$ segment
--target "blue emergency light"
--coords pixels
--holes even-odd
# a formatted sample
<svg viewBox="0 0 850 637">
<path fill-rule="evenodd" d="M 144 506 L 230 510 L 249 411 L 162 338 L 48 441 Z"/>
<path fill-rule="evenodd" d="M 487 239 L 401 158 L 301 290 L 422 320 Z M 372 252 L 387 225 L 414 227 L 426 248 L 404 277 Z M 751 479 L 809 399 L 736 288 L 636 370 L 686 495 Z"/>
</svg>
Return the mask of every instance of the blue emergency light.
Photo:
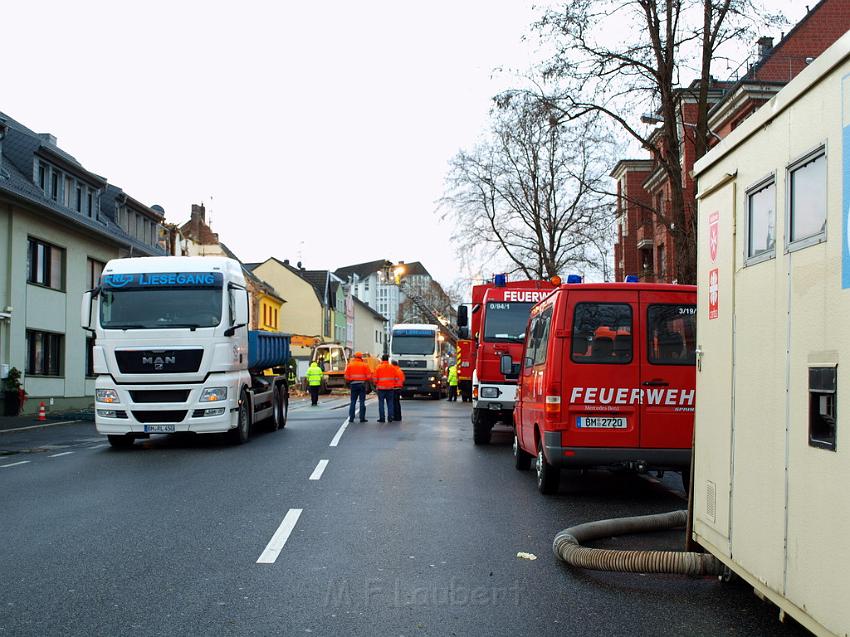
<svg viewBox="0 0 850 637">
<path fill-rule="evenodd" d="M 573 274 L 569 274 L 567 277 L 567 284 L 572 284 L 581 283 L 582 279 L 581 275 Z"/>
<path fill-rule="evenodd" d="M 503 273 L 494 275 L 494 285 L 497 287 L 505 287 L 507 282 L 507 274 Z"/>
<path fill-rule="evenodd" d="M 628 283 L 638 283 L 639 281 L 639 276 L 637 275 L 627 275 L 625 278 L 625 282 Z"/>
</svg>

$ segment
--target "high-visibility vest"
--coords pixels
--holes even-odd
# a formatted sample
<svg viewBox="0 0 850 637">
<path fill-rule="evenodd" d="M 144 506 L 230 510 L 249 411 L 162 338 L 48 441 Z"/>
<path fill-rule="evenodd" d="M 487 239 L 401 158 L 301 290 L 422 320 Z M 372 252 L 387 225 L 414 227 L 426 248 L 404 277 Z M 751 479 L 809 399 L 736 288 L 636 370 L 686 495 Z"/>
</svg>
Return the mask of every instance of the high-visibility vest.
<svg viewBox="0 0 850 637">
<path fill-rule="evenodd" d="M 350 361 L 346 367 L 344 375 L 347 382 L 364 382 L 368 380 L 370 376 L 370 371 L 368 365 L 363 360 L 354 358 Z"/>
<path fill-rule="evenodd" d="M 396 374 L 396 389 L 402 389 L 404 385 L 405 379 L 405 375 L 402 369 L 398 366 L 393 366 Z"/>
<path fill-rule="evenodd" d="M 392 365 L 387 362 L 382 362 L 376 369 L 373 378 L 377 389 L 384 390 L 394 389 L 397 382 L 397 375 Z"/>
<path fill-rule="evenodd" d="M 308 368 L 306 376 L 308 384 L 311 386 L 317 386 L 321 385 L 323 374 L 322 370 L 318 365 L 314 363 Z"/>
<path fill-rule="evenodd" d="M 457 367 L 453 365 L 453 366 L 449 367 L 448 374 L 448 382 L 450 386 L 455 386 L 458 384 Z"/>
</svg>

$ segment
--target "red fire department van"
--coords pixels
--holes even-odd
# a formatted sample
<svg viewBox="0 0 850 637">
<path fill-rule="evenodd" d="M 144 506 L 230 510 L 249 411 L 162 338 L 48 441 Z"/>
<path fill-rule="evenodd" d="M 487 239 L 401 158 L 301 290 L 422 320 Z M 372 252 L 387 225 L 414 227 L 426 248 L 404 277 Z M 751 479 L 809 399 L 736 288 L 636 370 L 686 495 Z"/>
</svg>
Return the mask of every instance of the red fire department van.
<svg viewBox="0 0 850 637">
<path fill-rule="evenodd" d="M 473 440 L 476 445 L 489 444 L 492 429 L 498 421 L 512 427 L 515 396 L 519 375 L 521 355 L 530 308 L 551 292 L 560 280 L 556 277 L 555 282 L 540 280 L 508 281 L 506 274 L 495 275 L 493 282 L 472 287 L 471 318 L 467 315 L 466 306 L 459 306 L 458 325 L 466 331 L 467 323 L 471 324 L 469 334 L 474 344 L 467 357 L 461 356 L 461 366 L 469 360 L 472 370 L 472 406 Z"/>
<path fill-rule="evenodd" d="M 514 454 L 516 469 L 527 470 L 535 457 L 538 489 L 546 495 L 558 490 L 561 468 L 623 467 L 635 470 L 679 470 L 687 481 L 690 462 L 695 402 L 696 286 L 633 283 L 565 284 L 532 308 L 526 334 L 515 412 Z"/>
</svg>

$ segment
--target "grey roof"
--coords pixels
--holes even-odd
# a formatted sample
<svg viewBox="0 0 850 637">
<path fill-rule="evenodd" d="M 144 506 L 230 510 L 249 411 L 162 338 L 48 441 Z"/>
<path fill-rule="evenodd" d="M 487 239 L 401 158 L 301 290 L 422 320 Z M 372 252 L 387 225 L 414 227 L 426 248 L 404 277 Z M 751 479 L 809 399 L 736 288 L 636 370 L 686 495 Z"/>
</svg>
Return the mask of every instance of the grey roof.
<svg viewBox="0 0 850 637">
<path fill-rule="evenodd" d="M 433 278 L 421 262 L 417 261 L 410 263 L 401 263 L 400 265 L 405 266 L 405 275 L 422 275 L 427 276 Z"/>
<path fill-rule="evenodd" d="M 370 306 L 356 297 L 352 296 L 354 303 L 361 306 L 375 316 L 375 317 L 384 322 L 388 322 L 387 318 L 375 310 Z"/>
<path fill-rule="evenodd" d="M 388 261 L 384 259 L 342 267 L 337 269 L 334 274 L 340 278 L 347 281 L 351 274 L 356 274 L 360 278 L 366 278 L 372 274 L 382 269 Z"/>
<path fill-rule="evenodd" d="M 46 153 L 51 155 L 54 160 L 65 164 L 63 168 L 76 177 L 106 192 L 107 185 L 104 179 L 81 166 L 74 157 L 60 149 L 52 143 L 0 111 L 0 122 L 7 126 L 6 136 L 3 140 L 0 161 L 0 193 L 13 198 L 41 213 L 45 213 L 55 220 L 80 231 L 92 233 L 117 245 L 128 248 L 133 253 L 144 255 L 160 255 L 165 253 L 164 249 L 147 244 L 132 237 L 116 224 L 113 217 L 99 213 L 96 218 L 90 218 L 64 206 L 48 197 L 34 181 L 35 158 Z"/>
</svg>

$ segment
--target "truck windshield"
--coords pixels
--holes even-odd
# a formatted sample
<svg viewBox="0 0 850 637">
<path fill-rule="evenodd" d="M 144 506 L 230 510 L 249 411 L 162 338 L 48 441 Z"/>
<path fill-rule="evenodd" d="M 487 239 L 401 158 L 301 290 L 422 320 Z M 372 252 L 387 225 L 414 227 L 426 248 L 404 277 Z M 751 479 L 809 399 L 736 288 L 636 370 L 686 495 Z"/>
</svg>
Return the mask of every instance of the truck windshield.
<svg viewBox="0 0 850 637">
<path fill-rule="evenodd" d="M 487 302 L 486 307 L 484 333 L 484 341 L 524 342 L 525 332 L 532 303 L 500 302 Z"/>
<path fill-rule="evenodd" d="M 175 327 L 202 328 L 219 326 L 222 319 L 222 279 L 219 273 L 166 275 L 107 275 L 103 277 L 100 298 L 100 324 L 105 329 L 161 329 Z"/>
<path fill-rule="evenodd" d="M 425 332 L 421 335 L 406 334 L 394 332 L 392 338 L 391 353 L 399 355 L 433 355 L 435 352 L 436 341 L 434 332 Z"/>
</svg>

